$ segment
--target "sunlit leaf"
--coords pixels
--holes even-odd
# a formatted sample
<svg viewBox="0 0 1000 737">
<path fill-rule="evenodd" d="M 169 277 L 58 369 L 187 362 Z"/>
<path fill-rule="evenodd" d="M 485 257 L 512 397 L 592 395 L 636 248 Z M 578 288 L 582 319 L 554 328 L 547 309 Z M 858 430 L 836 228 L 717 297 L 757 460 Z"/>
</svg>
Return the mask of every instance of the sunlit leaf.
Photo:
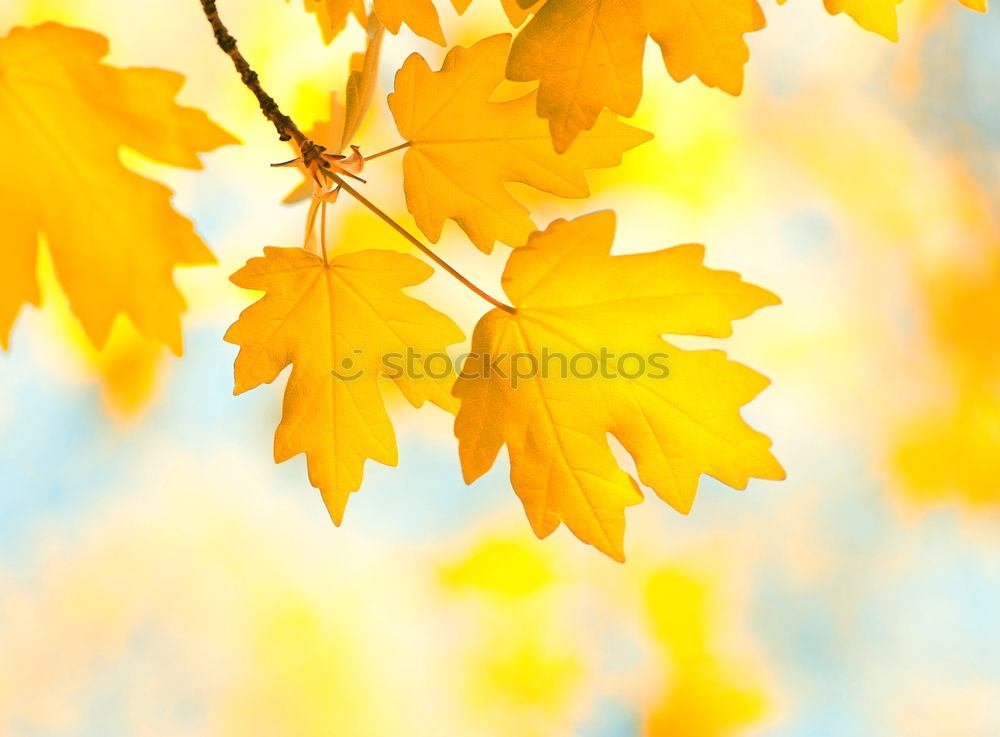
<svg viewBox="0 0 1000 737">
<path fill-rule="evenodd" d="M 569 221 L 557 221 L 511 255 L 502 281 L 516 311 L 491 310 L 476 325 L 471 352 L 453 392 L 462 402 L 455 426 L 465 478 L 470 483 L 488 470 L 505 443 L 511 459 L 511 480 L 536 534 L 544 538 L 564 522 L 576 536 L 618 560 L 623 560 L 624 508 L 642 500 L 637 482 L 617 463 L 606 437 L 611 433 L 635 459 L 639 479 L 680 512 L 690 510 L 701 474 L 708 474 L 733 487 L 744 488 L 751 477 L 780 479 L 785 473 L 769 451 L 770 439 L 748 427 L 738 411 L 768 385 L 768 379 L 714 350 L 685 351 L 660 338 L 664 334 L 728 337 L 732 321 L 779 301 L 770 292 L 741 281 L 736 273 L 710 270 L 702 265 L 703 246 L 685 245 L 639 255 L 609 256 L 615 225 L 614 213 L 602 212 Z"/>
<path fill-rule="evenodd" d="M 743 80 L 742 68 L 749 56 L 742 34 L 762 28 L 765 20 L 755 0 L 548 0 L 515 39 L 507 66 L 507 76 L 514 81 L 540 80 L 537 113 L 549 121 L 555 150 L 565 151 L 580 133 L 593 127 L 603 107 L 626 116 L 634 114 L 642 93 L 642 62 L 647 34 L 660 45 L 667 68 L 675 79 L 682 80 L 694 75 L 710 86 L 717 86 L 735 95 L 741 92 Z"/>
<path fill-rule="evenodd" d="M 651 139 L 651 134 L 621 123 L 609 112 L 564 155 L 554 153 L 545 124 L 535 116 L 536 92 L 511 101 L 493 102 L 489 98 L 501 80 L 511 36 L 499 35 L 482 40 L 468 49 L 459 46 L 450 50 L 440 71 L 434 73 L 422 57 L 412 54 L 397 74 L 395 89 L 388 99 L 400 133 L 410 144 L 403 161 L 406 205 L 427 237 L 436 243 L 446 219 L 454 219 L 480 249 L 489 253 L 497 239 L 511 246 L 522 246 L 535 228 L 526 209 L 505 187 L 508 182 L 521 182 L 562 197 L 581 198 L 589 195 L 585 170 L 618 166 L 623 152 Z"/>
<path fill-rule="evenodd" d="M 274 455 L 278 463 L 305 452 L 312 485 L 320 490 L 334 523 L 340 524 L 349 494 L 360 487 L 364 463 L 370 458 L 387 465 L 397 465 L 397 451 L 394 432 L 386 410 L 379 381 L 387 354 L 407 355 L 413 350 L 417 369 L 422 368 L 422 356 L 442 353 L 446 346 L 464 339 L 461 332 L 450 319 L 400 290 L 427 280 L 433 269 L 411 255 L 387 251 L 369 250 L 339 255 L 326 264 L 321 257 L 300 248 L 266 247 L 262 257 L 253 258 L 230 278 L 242 288 L 264 291 L 266 295 L 245 310 L 228 331 L 224 339 L 241 347 L 235 363 L 235 393 L 239 394 L 274 380 L 290 363 L 293 367 L 285 392 L 283 415 L 275 436 Z M 454 399 L 449 396 L 450 377 L 433 379 L 421 370 L 397 375 L 394 382 L 410 403 L 419 408 L 426 400 L 453 411 Z"/>
</svg>

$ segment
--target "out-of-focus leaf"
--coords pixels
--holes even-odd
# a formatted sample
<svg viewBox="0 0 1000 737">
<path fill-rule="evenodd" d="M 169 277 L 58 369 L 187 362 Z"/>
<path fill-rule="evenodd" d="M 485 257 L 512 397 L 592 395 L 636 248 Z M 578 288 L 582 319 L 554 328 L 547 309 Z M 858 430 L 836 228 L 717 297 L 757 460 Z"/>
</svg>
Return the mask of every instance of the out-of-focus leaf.
<svg viewBox="0 0 1000 737">
<path fill-rule="evenodd" d="M 646 614 L 655 642 L 664 655 L 655 660 L 669 665 L 665 691 L 643 720 L 642 737 L 734 737 L 761 720 L 767 709 L 767 696 L 751 668 L 717 650 L 718 606 L 713 600 L 714 582 L 691 574 L 675 565 L 655 571 L 645 585 Z"/>
<path fill-rule="evenodd" d="M 196 169 L 202 167 L 197 154 L 237 141 L 200 111 L 176 105 L 174 98 L 184 82 L 180 74 L 156 68 L 117 68 L 99 62 L 108 50 L 108 41 L 97 33 L 51 23 L 31 28 L 19 27 L 0 40 L 0 118 L 5 126 L 0 141 L 0 197 L 6 214 L 0 220 L 0 342 L 6 349 L 12 324 L 24 303 L 39 304 L 36 269 L 39 234 L 45 235 L 60 285 L 90 339 L 99 347 L 105 344 L 115 318 L 124 312 L 144 335 L 162 342 L 178 355 L 182 350 L 180 318 L 185 304 L 171 277 L 179 264 L 214 264 L 214 258 L 188 221 L 171 208 L 168 188 L 132 172 L 122 164 L 118 154 L 123 146 L 167 165 Z"/>
</svg>

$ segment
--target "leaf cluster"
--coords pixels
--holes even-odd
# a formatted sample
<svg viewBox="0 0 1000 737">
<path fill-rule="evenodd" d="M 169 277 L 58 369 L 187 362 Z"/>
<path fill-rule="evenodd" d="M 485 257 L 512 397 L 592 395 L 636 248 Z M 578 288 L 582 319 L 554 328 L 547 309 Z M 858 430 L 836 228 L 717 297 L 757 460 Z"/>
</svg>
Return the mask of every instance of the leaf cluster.
<svg viewBox="0 0 1000 737">
<path fill-rule="evenodd" d="M 463 475 L 470 484 L 490 469 L 503 446 L 511 458 L 511 483 L 539 537 L 565 523 L 576 536 L 618 560 L 624 559 L 624 509 L 641 501 L 643 484 L 680 512 L 689 511 L 702 474 L 743 489 L 751 478 L 780 479 L 785 473 L 770 452 L 770 440 L 744 422 L 739 411 L 767 385 L 767 378 L 713 350 L 685 350 L 663 336 L 727 337 L 734 321 L 779 301 L 772 293 L 703 264 L 705 248 L 690 244 L 624 256 L 612 255 L 615 214 L 601 211 L 539 228 L 511 183 L 563 198 L 588 198 L 587 171 L 618 166 L 623 156 L 653 136 L 620 120 L 634 113 L 642 95 L 642 65 L 648 38 L 658 45 L 668 74 L 740 94 L 749 51 L 745 36 L 766 26 L 757 0 L 500 0 L 515 33 L 500 33 L 448 50 L 439 69 L 415 52 L 398 69 L 387 103 L 402 142 L 367 158 L 356 140 L 375 93 L 384 33 L 408 29 L 444 47 L 446 42 L 433 0 L 304 0 L 329 44 L 353 18 L 367 31 L 367 47 L 352 57 L 341 95 L 332 94 L 329 118 L 303 133 L 267 93 L 221 21 L 213 0 L 200 0 L 217 40 L 295 155 L 282 165 L 300 167 L 304 178 L 285 202 L 309 200 L 304 247 L 267 247 L 231 277 L 241 287 L 264 293 L 228 330 L 226 340 L 240 347 L 234 368 L 237 394 L 272 381 L 291 365 L 273 451 L 277 463 L 305 453 L 310 477 L 337 525 L 369 459 L 395 466 L 398 449 L 384 394 L 393 385 L 416 408 L 428 402 L 454 414 Z M 124 314 L 145 335 L 181 354 L 182 297 L 173 282 L 174 267 L 215 261 L 190 222 L 171 207 L 169 190 L 121 165 L 123 147 L 163 164 L 198 169 L 200 154 L 238 141 L 201 112 L 175 103 L 183 77 L 159 68 L 117 68 L 104 63 L 108 40 L 90 31 L 47 23 L 0 37 L 0 136 L 3 266 L 0 270 L 0 344 L 5 348 L 22 305 L 40 303 L 35 270 L 40 238 L 44 238 L 71 308 L 96 346 L 105 345 L 114 320 Z M 382 370 L 388 354 L 440 355 L 466 338 L 449 316 L 403 291 L 426 280 L 434 269 L 415 255 L 376 249 L 330 255 L 325 241 L 328 211 L 343 192 L 356 199 L 406 242 L 490 304 L 471 334 L 470 354 L 458 372 L 435 373 L 418 358 L 405 373 L 386 377 Z M 508 303 L 479 288 L 362 193 L 365 168 L 376 159 L 399 153 L 406 206 L 426 240 L 436 244 L 451 219 L 475 248 L 488 253 L 499 243 L 512 249 L 501 281 Z M 846 13 L 868 30 L 896 39 L 896 0 L 823 0 L 830 14 Z M 574 370 L 521 376 L 520 360 L 535 364 L 552 355 L 591 361 L 600 375 L 582 376 Z M 659 377 L 621 372 L 622 355 L 648 366 L 665 356 L 669 372 Z M 535 85 L 515 100 L 496 97 L 504 79 Z M 608 439 L 613 438 L 633 458 L 635 474 L 623 468 Z M 472 0 L 451 0 L 456 12 L 465 13 Z M 982 0 L 962 0 L 969 8 L 985 11 Z"/>
</svg>

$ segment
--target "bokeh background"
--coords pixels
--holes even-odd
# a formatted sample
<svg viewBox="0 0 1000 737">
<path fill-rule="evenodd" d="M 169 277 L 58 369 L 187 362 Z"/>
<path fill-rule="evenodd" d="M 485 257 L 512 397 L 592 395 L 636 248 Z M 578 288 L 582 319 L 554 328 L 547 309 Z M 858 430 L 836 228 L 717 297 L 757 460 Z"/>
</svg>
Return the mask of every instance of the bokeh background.
<svg viewBox="0 0 1000 737">
<path fill-rule="evenodd" d="M 1000 725 L 1000 16 L 975 14 L 948 0 L 907 0 L 900 6 L 902 42 L 894 45 L 810 0 L 765 6 L 769 27 L 753 35 L 743 97 L 669 79 L 654 48 L 647 52 L 646 91 L 635 123 L 657 134 L 615 170 L 594 172 L 591 201 L 563 201 L 529 194 L 540 224 L 610 206 L 619 213 L 617 253 L 694 241 L 708 244 L 708 265 L 733 270 L 781 295 L 785 303 L 741 322 L 725 349 L 775 382 L 744 414 L 771 437 L 790 478 L 737 492 L 706 478 L 687 518 L 653 498 L 628 511 L 627 564 L 614 564 L 561 529 L 544 542 L 533 539 L 503 462 L 471 488 L 462 483 L 448 415 L 394 403 L 401 466 L 370 465 L 340 529 L 332 526 L 299 458 L 277 467 L 270 458 L 282 382 L 232 397 L 233 347 L 221 335 L 254 296 L 229 284 L 228 275 L 263 246 L 300 244 L 305 209 L 278 204 L 298 176 L 267 166 L 289 156 L 214 43 L 196 1 L 6 0 L 0 7 L 0 29 L 54 19 L 107 34 L 114 64 L 167 67 L 187 75 L 180 101 L 206 110 L 245 142 L 204 157 L 205 171 L 175 171 L 122 152 L 129 166 L 168 184 L 221 265 L 177 271 L 186 298 L 184 359 L 170 357 L 121 322 L 105 351 L 90 348 L 43 262 L 44 309 L 23 311 L 0 363 L 0 735 L 111 735 L 632 737 L 812 736 L 995 737 Z M 270 90 L 304 127 L 322 117 L 364 35 L 355 23 L 329 48 L 300 2 L 220 0 L 220 10 Z M 394 71 L 413 48 L 438 65 L 445 52 L 404 32 L 386 43 L 376 105 L 357 142 L 369 153 L 399 142 L 384 104 Z M 328 227 L 336 248 L 402 247 L 389 230 L 342 197 Z M 466 43 L 509 28 L 495 0 L 478 0 L 462 19 L 439 2 L 448 43 Z M 449 224 L 439 250 L 495 292 L 506 249 L 480 255 Z M 442 275 L 415 290 L 470 331 L 484 306 Z M 369 195 L 405 221 L 397 159 L 387 155 L 367 168 Z"/>
</svg>

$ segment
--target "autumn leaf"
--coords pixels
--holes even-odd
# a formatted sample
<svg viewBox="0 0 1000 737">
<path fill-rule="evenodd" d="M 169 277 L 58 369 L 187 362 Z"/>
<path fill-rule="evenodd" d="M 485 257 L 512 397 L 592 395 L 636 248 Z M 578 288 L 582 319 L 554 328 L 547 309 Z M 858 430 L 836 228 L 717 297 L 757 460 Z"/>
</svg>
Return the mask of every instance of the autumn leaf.
<svg viewBox="0 0 1000 737">
<path fill-rule="evenodd" d="M 898 41 L 898 27 L 896 7 L 903 0 L 823 0 L 825 9 L 832 15 L 843 13 L 852 18 L 860 27 L 883 36 L 892 41 Z"/>
<path fill-rule="evenodd" d="M 349 494 L 361 486 L 364 461 L 370 458 L 387 465 L 396 465 L 398 459 L 394 432 L 385 408 L 379 377 L 383 374 L 382 360 L 390 354 L 413 355 L 415 370 L 396 372 L 391 378 L 409 402 L 418 408 L 427 400 L 452 412 L 456 401 L 448 394 L 452 377 L 432 379 L 437 373 L 423 371 L 424 356 L 442 353 L 447 345 L 461 341 L 464 336 L 451 320 L 420 301 L 403 294 L 402 289 L 425 281 L 433 270 L 414 256 L 389 251 L 367 250 L 340 255 L 325 264 L 323 258 L 304 249 L 267 247 L 263 257 L 252 258 L 230 278 L 237 286 L 266 292 L 262 298 L 246 309 L 226 333 L 225 340 L 241 347 L 235 363 L 235 394 L 272 382 L 291 363 L 293 367 L 285 392 L 283 415 L 275 435 L 274 456 L 277 464 L 305 452 L 311 484 L 320 490 L 333 521 L 339 526 Z"/>
<path fill-rule="evenodd" d="M 512 26 L 516 28 L 522 25 L 526 19 L 539 8 L 545 0 L 505 0 L 500 0 L 502 7 Z M 471 4 L 472 0 L 452 0 L 452 4 L 458 14 L 463 14 Z"/>
<path fill-rule="evenodd" d="M 764 17 L 755 0 L 548 0 L 515 39 L 507 66 L 507 78 L 516 81 L 540 80 L 537 107 L 538 115 L 548 120 L 556 151 L 565 151 L 580 133 L 593 127 L 602 109 L 607 108 L 627 117 L 634 113 L 642 94 L 642 62 L 647 34 L 660 45 L 668 71 L 677 82 L 696 75 L 706 84 L 739 95 L 743 86 L 743 65 L 750 56 L 742 35 L 764 27 Z"/>
<path fill-rule="evenodd" d="M 368 28 L 368 39 L 364 53 L 356 53 L 351 56 L 350 65 L 345 94 L 344 127 L 339 142 L 338 153 L 344 151 L 352 141 L 359 129 L 371 104 L 378 73 L 378 66 L 385 27 L 380 23 L 371 21 Z"/>
<path fill-rule="evenodd" d="M 680 82 L 694 76 L 710 87 L 716 87 L 734 95 L 740 94 L 743 86 L 743 68 L 749 57 L 749 51 L 743 39 L 744 33 L 760 30 L 766 26 L 762 10 L 755 0 L 745 0 L 733 3 L 726 0 L 644 0 L 644 17 L 648 34 L 660 46 L 665 66 L 673 79 Z"/>
<path fill-rule="evenodd" d="M 403 24 L 407 25 L 416 34 L 443 46 L 445 42 L 436 8 L 432 0 L 374 0 L 372 4 L 372 12 L 377 18 L 391 33 L 398 34 Z M 365 26 L 367 15 L 364 9 L 364 3 L 359 0 L 304 0 L 307 12 L 316 13 L 325 43 L 330 43 L 345 27 L 348 16 L 353 12 L 361 24 Z"/>
<path fill-rule="evenodd" d="M 986 13 L 988 9 L 988 5 L 987 0 L 957 0 L 965 7 L 981 13 Z"/>
<path fill-rule="evenodd" d="M 40 304 L 36 270 L 39 235 L 45 237 L 60 284 L 90 340 L 98 347 L 104 346 L 116 317 L 124 312 L 144 335 L 164 343 L 178 356 L 182 350 L 180 318 L 185 304 L 171 277 L 177 264 L 214 264 L 214 258 L 188 220 L 170 208 L 170 190 L 125 168 L 119 157 L 122 146 L 164 164 L 193 169 L 202 168 L 197 154 L 237 141 L 197 110 L 176 105 L 174 98 L 184 82 L 180 74 L 156 68 L 118 68 L 99 63 L 109 50 L 107 40 L 97 33 L 50 23 L 31 28 L 18 27 L 0 41 L 0 118 L 4 125 L 0 154 L 4 167 L 0 180 L 0 197 L 8 214 L 0 221 L 0 343 L 6 349 L 13 322 L 24 303 Z"/>
<path fill-rule="evenodd" d="M 401 24 L 405 23 L 416 33 L 441 45 L 445 43 L 437 11 L 432 0 L 374 0 L 373 5 L 374 14 L 395 34 L 399 32 Z M 326 44 L 331 43 L 346 26 L 348 16 L 353 13 L 363 26 L 366 21 L 366 13 L 363 0 L 303 0 L 307 12 L 315 14 Z M 519 27 L 544 0 L 534 0 L 522 3 L 517 0 L 500 0 L 505 13 L 514 27 Z M 464 14 L 472 0 L 452 0 L 452 4 L 458 14 Z"/>
<path fill-rule="evenodd" d="M 624 509 L 643 499 L 635 480 L 618 465 L 606 439 L 611 433 L 635 459 L 639 479 L 680 512 L 689 512 L 701 474 L 707 474 L 735 488 L 745 488 L 750 477 L 781 479 L 785 473 L 769 451 L 770 439 L 747 426 L 738 411 L 769 383 L 765 377 L 713 350 L 685 351 L 661 339 L 662 333 L 722 337 L 731 335 L 731 321 L 779 301 L 772 293 L 741 281 L 736 273 L 711 270 L 702 265 L 703 246 L 685 245 L 645 254 L 609 256 L 615 225 L 614 213 L 600 212 L 569 221 L 558 220 L 511 254 L 502 283 L 516 310 L 511 313 L 496 308 L 484 316 L 474 330 L 471 351 L 453 391 L 462 403 L 455 426 L 465 478 L 470 484 L 490 468 L 504 443 L 510 455 L 512 484 L 538 537 L 545 537 L 563 521 L 576 536 L 617 560 L 623 560 Z"/>
<path fill-rule="evenodd" d="M 861 28 L 878 34 L 894 42 L 899 40 L 897 12 L 896 6 L 903 0 L 823 0 L 824 7 L 830 15 L 846 14 L 856 22 Z M 963 5 L 972 10 L 983 13 L 987 11 L 987 0 L 957 0 Z M 783 5 L 788 0 L 778 0 L 778 5 Z"/>
<path fill-rule="evenodd" d="M 507 66 L 507 76 L 514 81 L 540 80 L 537 105 L 538 116 L 548 119 L 554 146 L 559 153 L 567 150 L 579 133 L 593 127 L 602 109 L 606 107 L 627 117 L 634 113 L 642 92 L 642 61 L 646 34 L 642 24 L 642 8 L 639 0 L 550 0 L 516 37 Z"/>
<path fill-rule="evenodd" d="M 445 40 L 440 24 L 438 13 L 432 0 L 374 0 L 373 9 L 382 23 L 392 34 L 397 34 L 404 22 L 416 34 L 442 46 L 446 45 Z"/>
<path fill-rule="evenodd" d="M 581 132 L 591 128 L 604 107 L 626 117 L 634 114 L 642 94 L 642 61 L 647 34 L 660 46 L 664 62 L 672 78 L 679 82 L 695 75 L 705 84 L 738 96 L 743 88 L 743 68 L 750 54 L 743 35 L 766 27 L 764 15 L 756 0 L 546 0 L 514 40 L 507 66 L 507 77 L 514 81 L 539 80 L 538 114 L 549 121 L 555 149 L 564 152 Z M 845 13 L 863 27 L 894 41 L 898 39 L 896 7 L 902 0 L 822 0 L 829 14 Z M 986 0 L 959 0 L 964 6 L 985 13 Z"/>
<path fill-rule="evenodd" d="M 480 249 L 488 253 L 497 239 L 513 247 L 523 245 L 535 229 L 527 208 L 516 200 L 505 185 L 516 181 L 562 197 L 581 198 L 590 195 L 585 175 L 586 169 L 613 167 L 621 162 L 622 153 L 652 138 L 651 134 L 621 123 L 607 111 L 567 154 L 554 153 L 545 124 L 535 116 L 536 91 L 512 101 L 494 102 L 489 98 L 503 78 L 503 69 L 510 42 L 509 33 L 486 38 L 469 48 L 455 47 L 448 52 L 441 70 L 434 73 L 420 54 L 411 55 L 396 75 L 395 90 L 388 98 L 400 134 L 410 143 L 403 160 L 404 184 L 407 206 L 422 231 L 433 243 L 439 240 L 445 219 L 454 219 Z"/>
<path fill-rule="evenodd" d="M 304 7 L 307 13 L 316 14 L 316 19 L 321 31 L 323 42 L 328 45 L 345 29 L 349 15 L 353 14 L 360 24 L 365 25 L 367 17 L 363 0 L 303 0 Z"/>
<path fill-rule="evenodd" d="M 892 41 L 899 41 L 897 12 L 896 7 L 903 0 L 823 0 L 825 9 L 832 15 L 843 13 L 852 18 L 860 27 L 883 36 Z M 961 4 L 970 9 L 983 13 L 987 11 L 986 0 L 958 0 Z"/>
</svg>

